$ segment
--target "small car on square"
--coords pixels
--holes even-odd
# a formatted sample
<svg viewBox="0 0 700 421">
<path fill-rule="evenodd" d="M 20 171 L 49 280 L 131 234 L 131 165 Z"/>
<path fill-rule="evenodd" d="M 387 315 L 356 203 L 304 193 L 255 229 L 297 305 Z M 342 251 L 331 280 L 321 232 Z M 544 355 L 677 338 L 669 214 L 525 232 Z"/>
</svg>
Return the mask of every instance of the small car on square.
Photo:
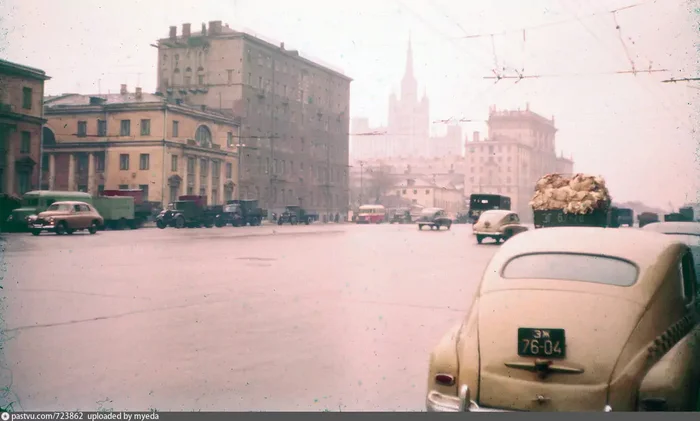
<svg viewBox="0 0 700 421">
<path fill-rule="evenodd" d="M 476 237 L 477 243 L 481 244 L 484 239 L 488 238 L 492 238 L 498 243 L 502 241 L 506 241 L 512 237 L 528 230 L 527 226 L 521 224 L 517 213 L 509 210 L 489 210 L 480 214 L 478 220 L 473 226 L 473 233 Z"/>
<path fill-rule="evenodd" d="M 693 255 L 689 247 L 671 236 L 642 230 L 589 227 L 554 227 L 523 233 L 503 244 L 488 263 L 467 315 L 444 335 L 430 356 L 426 402 L 428 411 L 445 412 L 543 411 L 696 411 L 700 409 L 700 334 Z"/>
</svg>

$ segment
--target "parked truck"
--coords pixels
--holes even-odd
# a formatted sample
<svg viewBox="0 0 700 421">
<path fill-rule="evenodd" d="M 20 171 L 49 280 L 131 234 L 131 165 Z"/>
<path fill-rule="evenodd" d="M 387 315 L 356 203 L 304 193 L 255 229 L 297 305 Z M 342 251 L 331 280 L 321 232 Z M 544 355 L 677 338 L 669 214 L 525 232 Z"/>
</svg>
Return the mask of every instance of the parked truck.
<svg viewBox="0 0 700 421">
<path fill-rule="evenodd" d="M 207 206 L 207 196 L 197 196 L 187 195 L 185 196 L 180 196 L 177 201 L 173 202 L 156 217 L 156 224 L 158 228 L 163 229 L 167 227 L 184 228 L 198 228 L 203 226 L 207 228 L 213 227 L 216 215 L 215 210 Z"/>
<path fill-rule="evenodd" d="M 651 223 L 659 222 L 659 216 L 657 213 L 649 212 L 643 212 L 638 216 L 638 220 L 639 226 L 640 228 Z"/>
<path fill-rule="evenodd" d="M 134 198 L 129 196 L 99 196 L 93 198 L 93 204 L 97 210 L 104 219 L 104 225 L 99 229 L 107 229 L 120 230 L 128 228 L 137 229 L 143 224 L 143 220 L 136 218 L 135 211 Z"/>
<path fill-rule="evenodd" d="M 534 197 L 530 203 L 532 207 L 535 228 L 563 226 L 589 226 L 619 228 L 619 209 L 611 206 L 611 200 L 603 178 L 582 174 L 571 175 L 555 174 L 548 174 L 540 179 L 537 184 Z"/>
<path fill-rule="evenodd" d="M 216 222 L 217 226 L 224 226 L 230 224 L 235 227 L 248 225 L 253 226 L 260 226 L 264 217 L 265 211 L 258 206 L 258 200 L 241 200 L 237 199 L 227 201 L 222 213 L 218 214 Z"/>
<path fill-rule="evenodd" d="M 151 220 L 158 214 L 158 210 L 162 207 L 159 202 L 148 202 L 144 190 L 138 189 L 118 189 L 116 190 L 104 190 L 101 194 L 101 196 L 114 197 L 132 197 L 134 201 L 134 219 L 136 227 L 140 227 L 142 224 Z"/>
</svg>

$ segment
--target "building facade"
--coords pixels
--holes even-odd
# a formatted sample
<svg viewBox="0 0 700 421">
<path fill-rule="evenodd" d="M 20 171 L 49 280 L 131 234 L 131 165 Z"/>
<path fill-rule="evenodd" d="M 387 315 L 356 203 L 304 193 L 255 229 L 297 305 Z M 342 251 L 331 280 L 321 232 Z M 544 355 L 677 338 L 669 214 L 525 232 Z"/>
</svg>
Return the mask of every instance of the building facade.
<svg viewBox="0 0 700 421">
<path fill-rule="evenodd" d="M 161 96 L 142 92 L 139 87 L 131 94 L 123 84 L 119 94 L 97 95 L 82 95 L 72 94 L 56 97 L 46 101 L 44 114 L 48 120 L 44 129 L 44 159 L 46 163 L 42 178 L 42 189 L 83 191 L 94 194 L 113 189 L 142 189 L 148 201 L 160 203 L 164 206 L 183 195 L 206 195 L 209 204 L 220 204 L 237 196 L 238 157 L 236 140 L 239 135 L 239 122 L 231 116 L 205 107 L 187 105 L 179 101 L 169 101 Z"/>
<path fill-rule="evenodd" d="M 49 78 L 44 71 L 6 61 L 0 59 L 0 193 L 19 195 L 38 187 L 41 167 L 41 139 L 42 127 L 45 122 L 43 111 L 44 84 Z"/>
<path fill-rule="evenodd" d="M 427 208 L 434 207 L 442 208 L 449 214 L 455 214 L 463 209 L 464 201 L 464 197 L 461 190 L 450 183 L 439 183 L 432 180 L 409 178 L 397 183 L 394 187 L 394 191 L 395 195 L 410 202 L 412 204 L 417 204 Z"/>
<path fill-rule="evenodd" d="M 244 198 L 257 198 L 269 212 L 280 211 L 287 205 L 298 205 L 323 213 L 346 212 L 348 207 L 349 129 L 349 87 L 351 79 L 339 72 L 300 56 L 298 51 L 285 49 L 284 44 L 275 45 L 245 33 L 236 31 L 218 21 L 212 21 L 198 32 L 192 32 L 189 24 L 183 24 L 181 34 L 177 35 L 177 27 L 171 27 L 169 37 L 158 40 L 158 90 L 168 98 L 182 98 L 191 103 L 231 111 L 241 118 L 241 135 L 235 140 L 242 148 L 241 187 Z"/>
<path fill-rule="evenodd" d="M 554 119 L 548 119 L 531 111 L 528 104 L 525 110 L 511 110 L 499 111 L 494 106 L 490 108 L 488 124 L 488 138 L 481 141 L 479 132 L 475 132 L 471 141 L 466 143 L 466 166 L 468 170 L 465 176 L 465 190 L 467 194 L 478 193 L 504 194 L 511 197 L 511 207 L 526 219 L 532 214 L 529 204 L 533 194 L 535 184 L 540 177 L 551 172 L 573 173 L 573 160 L 556 155 L 555 142 L 556 129 Z"/>
</svg>

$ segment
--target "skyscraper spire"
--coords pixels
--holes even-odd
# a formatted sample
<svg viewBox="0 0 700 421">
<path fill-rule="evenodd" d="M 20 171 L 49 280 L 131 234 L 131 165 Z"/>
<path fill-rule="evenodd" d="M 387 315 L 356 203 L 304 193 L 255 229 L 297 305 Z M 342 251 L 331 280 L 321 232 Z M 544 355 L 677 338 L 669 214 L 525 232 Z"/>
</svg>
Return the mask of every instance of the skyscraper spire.
<svg viewBox="0 0 700 421">
<path fill-rule="evenodd" d="M 405 77 L 413 79 L 414 74 L 413 73 L 413 58 L 412 51 L 411 34 L 409 31 L 409 37 L 407 54 L 406 65 L 404 76 Z"/>
</svg>

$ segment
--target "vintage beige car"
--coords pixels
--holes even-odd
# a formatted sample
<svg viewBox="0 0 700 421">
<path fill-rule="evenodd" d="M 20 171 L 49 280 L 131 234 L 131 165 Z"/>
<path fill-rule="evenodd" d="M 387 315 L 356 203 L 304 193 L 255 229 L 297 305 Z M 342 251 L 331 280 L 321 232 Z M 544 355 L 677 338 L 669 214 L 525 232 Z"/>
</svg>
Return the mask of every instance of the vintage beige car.
<svg viewBox="0 0 700 421">
<path fill-rule="evenodd" d="M 515 235 L 528 230 L 528 228 L 520 223 L 517 213 L 507 210 L 489 210 L 484 212 L 480 215 L 478 220 L 473 226 L 473 233 L 476 237 L 477 243 L 481 244 L 485 238 L 491 238 L 498 242 L 507 240 Z"/>
<path fill-rule="evenodd" d="M 78 230 L 86 230 L 91 234 L 95 234 L 100 226 L 104 224 L 103 218 L 94 207 L 84 202 L 72 201 L 62 201 L 51 204 L 46 211 L 40 213 L 34 218 L 28 221 L 29 229 L 33 235 L 38 236 L 43 231 L 53 232 L 58 235 L 71 234 Z"/>
<path fill-rule="evenodd" d="M 430 355 L 426 403 L 428 411 L 455 412 L 531 411 L 693 411 L 699 409 L 700 365 L 700 329 L 695 290 L 695 274 L 690 248 L 670 236 L 641 230 L 627 230 L 590 227 L 557 227 L 529 231 L 504 244 L 488 264 L 467 317 L 445 335 Z"/>
</svg>

